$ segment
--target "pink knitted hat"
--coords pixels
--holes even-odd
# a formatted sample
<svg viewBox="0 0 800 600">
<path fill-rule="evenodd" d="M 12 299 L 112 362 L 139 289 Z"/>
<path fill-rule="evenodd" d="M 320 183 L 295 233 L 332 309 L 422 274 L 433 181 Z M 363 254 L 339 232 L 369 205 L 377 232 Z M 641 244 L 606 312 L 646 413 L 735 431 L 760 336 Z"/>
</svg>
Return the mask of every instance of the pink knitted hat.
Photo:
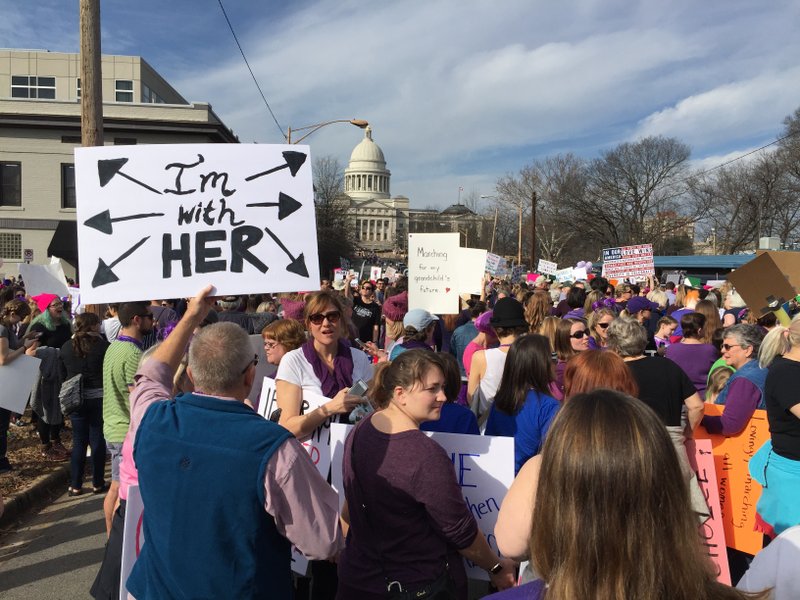
<svg viewBox="0 0 800 600">
<path fill-rule="evenodd" d="M 43 293 L 31 298 L 36 302 L 37 306 L 42 313 L 46 311 L 52 301 L 59 298 L 58 296 L 54 294 Z"/>
</svg>

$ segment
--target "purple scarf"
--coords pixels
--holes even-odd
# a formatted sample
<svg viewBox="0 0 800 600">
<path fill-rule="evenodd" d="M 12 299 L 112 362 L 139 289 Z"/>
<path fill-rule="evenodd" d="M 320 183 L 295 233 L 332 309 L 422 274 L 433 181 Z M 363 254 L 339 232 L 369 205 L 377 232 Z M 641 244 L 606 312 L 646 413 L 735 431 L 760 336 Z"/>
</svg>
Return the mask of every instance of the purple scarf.
<svg viewBox="0 0 800 600">
<path fill-rule="evenodd" d="M 311 365 L 315 375 L 320 379 L 322 393 L 325 397 L 332 398 L 343 388 L 352 386 L 353 380 L 353 362 L 350 347 L 340 339 L 338 342 L 337 353 L 334 359 L 334 368 L 332 374 L 314 348 L 314 340 L 310 339 L 302 345 L 302 350 L 306 359 Z"/>
<path fill-rule="evenodd" d="M 404 349 L 408 350 L 417 349 L 423 349 L 432 350 L 432 348 L 426 343 L 422 341 L 412 340 L 407 340 L 409 341 L 404 341 L 401 345 Z"/>
</svg>

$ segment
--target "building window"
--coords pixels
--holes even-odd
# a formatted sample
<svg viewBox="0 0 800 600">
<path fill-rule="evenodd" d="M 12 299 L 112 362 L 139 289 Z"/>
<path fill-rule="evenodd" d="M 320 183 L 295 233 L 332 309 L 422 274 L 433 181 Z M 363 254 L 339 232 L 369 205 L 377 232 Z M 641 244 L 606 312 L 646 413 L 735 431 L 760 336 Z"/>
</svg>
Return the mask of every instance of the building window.
<svg viewBox="0 0 800 600">
<path fill-rule="evenodd" d="M 0 206 L 11 207 L 21 207 L 21 162 L 0 162 Z"/>
<path fill-rule="evenodd" d="M 79 76 L 77 79 L 76 89 L 77 99 L 81 99 L 81 80 Z"/>
<path fill-rule="evenodd" d="M 133 102 L 133 81 L 129 80 L 116 80 L 115 93 L 117 102 Z"/>
<path fill-rule="evenodd" d="M 62 192 L 61 197 L 61 209 L 76 209 L 75 180 L 74 164 L 61 163 L 61 188 Z"/>
<path fill-rule="evenodd" d="M 22 260 L 22 235 L 18 233 L 0 233 L 0 258 L 12 260 Z"/>
<path fill-rule="evenodd" d="M 12 76 L 11 89 L 11 94 L 12 98 L 55 99 L 56 95 L 55 82 L 55 77 L 19 76 Z"/>
<path fill-rule="evenodd" d="M 150 88 L 146 84 L 142 83 L 142 102 L 147 103 L 164 103 L 164 100 Z"/>
</svg>

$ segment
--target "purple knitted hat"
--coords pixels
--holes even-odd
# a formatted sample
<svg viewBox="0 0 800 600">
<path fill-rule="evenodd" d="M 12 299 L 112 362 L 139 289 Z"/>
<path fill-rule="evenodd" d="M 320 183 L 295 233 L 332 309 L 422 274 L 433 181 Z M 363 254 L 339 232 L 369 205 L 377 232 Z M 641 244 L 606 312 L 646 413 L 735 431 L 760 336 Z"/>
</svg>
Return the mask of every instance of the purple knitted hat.
<svg viewBox="0 0 800 600">
<path fill-rule="evenodd" d="M 404 317 L 408 311 L 408 293 L 404 291 L 404 292 L 392 296 L 385 301 L 383 305 L 382 312 L 384 317 L 395 322 L 402 322 Z"/>
<path fill-rule="evenodd" d="M 493 333 L 494 331 L 493 327 L 490 325 L 490 321 L 493 315 L 493 311 L 490 310 L 481 314 L 475 321 L 475 325 L 478 331 L 482 333 Z"/>
<path fill-rule="evenodd" d="M 292 300 L 287 298 L 281 299 L 281 304 L 283 312 L 283 319 L 293 319 L 302 322 L 305 304 L 302 300 Z"/>
</svg>

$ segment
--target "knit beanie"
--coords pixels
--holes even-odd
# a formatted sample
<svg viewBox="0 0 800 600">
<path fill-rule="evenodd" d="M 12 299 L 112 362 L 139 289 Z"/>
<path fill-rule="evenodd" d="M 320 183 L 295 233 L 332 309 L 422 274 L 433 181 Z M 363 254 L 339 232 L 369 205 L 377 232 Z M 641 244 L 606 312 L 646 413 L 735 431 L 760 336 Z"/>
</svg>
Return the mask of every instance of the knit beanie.
<svg viewBox="0 0 800 600">
<path fill-rule="evenodd" d="M 37 306 L 42 313 L 44 313 L 52 302 L 60 297 L 54 294 L 43 293 L 31 298 L 36 302 Z"/>
<path fill-rule="evenodd" d="M 404 317 L 408 311 L 408 295 L 407 290 L 403 292 L 392 296 L 384 302 L 382 310 L 383 316 L 388 319 L 395 322 L 402 322 Z"/>
</svg>

